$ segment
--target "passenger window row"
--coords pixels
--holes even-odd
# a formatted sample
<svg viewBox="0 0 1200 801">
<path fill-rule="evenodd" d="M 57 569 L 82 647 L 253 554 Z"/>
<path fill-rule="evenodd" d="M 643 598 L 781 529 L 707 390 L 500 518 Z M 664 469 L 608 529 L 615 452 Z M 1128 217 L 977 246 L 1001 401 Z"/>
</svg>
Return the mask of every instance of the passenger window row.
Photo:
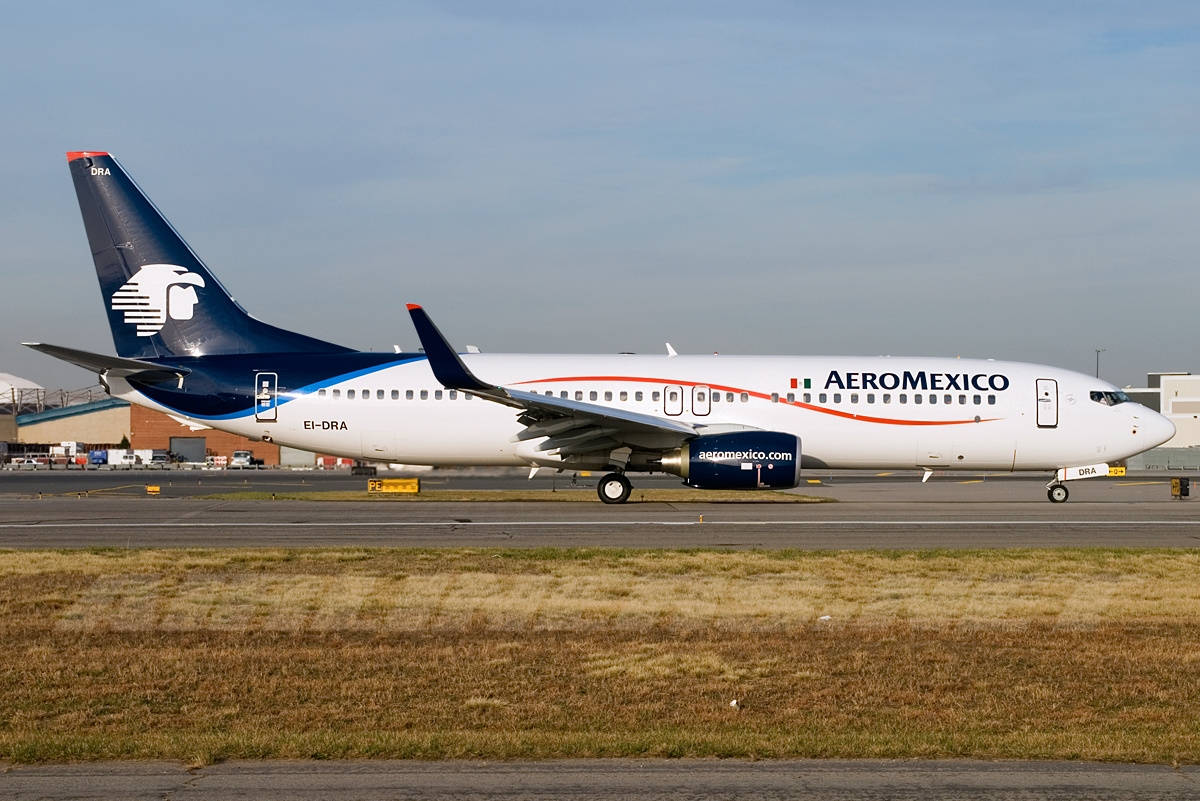
<svg viewBox="0 0 1200 801">
<path fill-rule="evenodd" d="M 984 405 L 985 396 L 978 394 L 971 395 L 963 394 L 954 395 L 930 393 L 926 395 L 918 393 L 898 393 L 894 397 L 892 393 L 849 393 L 848 400 L 850 404 L 860 404 L 863 400 L 870 405 L 878 403 L 891 404 L 894 398 L 897 403 L 904 404 L 912 403 L 918 405 L 925 403 L 932 405 L 940 404 L 945 405 L 967 405 Z M 817 402 L 822 404 L 830 402 L 830 397 L 835 405 L 843 402 L 843 393 L 823 393 L 816 393 Z M 987 394 L 986 405 L 995 405 L 998 397 L 994 394 Z M 813 403 L 813 393 L 805 392 L 802 397 L 804 403 Z M 788 400 L 793 403 L 793 394 L 789 393 Z"/>
<path fill-rule="evenodd" d="M 995 394 L 982 395 L 921 393 L 861 393 L 815 393 L 818 404 L 842 404 L 845 397 L 852 406 L 864 402 L 869 405 L 898 403 L 904 405 L 910 403 L 936 405 L 984 405 L 994 405 L 998 402 Z M 644 391 L 605 391 L 559 390 L 558 397 L 562 399 L 586 400 L 611 402 L 615 399 L 626 403 L 632 394 L 633 402 L 642 402 L 646 399 Z M 408 390 L 403 392 L 404 400 L 457 400 L 460 396 L 467 401 L 473 398 L 472 394 L 453 390 Z M 344 394 L 346 400 L 383 400 L 387 397 L 395 401 L 401 399 L 401 390 L 391 389 L 390 394 L 381 389 L 347 389 Z M 749 393 L 725 392 L 723 402 L 732 403 L 736 400 L 745 403 L 749 401 Z M 342 399 L 342 389 L 320 389 L 317 394 L 321 398 Z M 662 400 L 661 391 L 653 391 L 649 393 L 651 401 L 656 403 Z M 722 393 L 714 390 L 710 396 L 713 403 L 722 403 Z M 670 390 L 667 398 L 674 403 L 681 402 L 677 391 Z M 814 393 L 804 392 L 801 401 L 807 404 L 813 403 Z M 786 393 L 786 403 L 796 403 L 796 393 Z M 777 403 L 782 399 L 778 392 L 770 396 L 771 401 Z M 545 389 L 544 394 L 549 397 L 555 397 L 555 391 Z"/>
<path fill-rule="evenodd" d="M 474 398 L 470 393 L 440 389 L 431 391 L 424 389 L 418 391 L 410 389 L 404 392 L 404 399 L 409 400 L 419 399 L 424 400 L 432 399 L 437 400 L 445 399 L 454 400 L 461 398 L 468 400 Z M 369 400 L 373 398 L 377 400 L 385 400 L 385 390 L 363 390 L 347 389 L 344 394 L 345 399 L 350 400 L 358 399 Z M 321 389 L 317 393 L 320 398 L 342 399 L 343 395 L 342 391 L 338 389 L 329 390 Z M 394 389 L 390 391 L 390 399 L 399 400 L 401 396 L 400 390 Z"/>
</svg>

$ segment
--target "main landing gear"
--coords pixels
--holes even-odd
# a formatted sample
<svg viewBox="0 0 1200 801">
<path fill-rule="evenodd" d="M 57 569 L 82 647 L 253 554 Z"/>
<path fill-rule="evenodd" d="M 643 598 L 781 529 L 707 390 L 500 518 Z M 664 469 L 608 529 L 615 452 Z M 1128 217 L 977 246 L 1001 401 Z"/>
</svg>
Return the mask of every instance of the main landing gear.
<svg viewBox="0 0 1200 801">
<path fill-rule="evenodd" d="M 1062 503 L 1067 501 L 1069 497 L 1069 492 L 1066 486 L 1062 484 L 1055 483 L 1047 486 L 1047 495 L 1049 500 L 1053 503 Z"/>
<path fill-rule="evenodd" d="M 601 478 L 597 486 L 597 492 L 601 501 L 607 504 L 618 504 L 625 503 L 631 494 L 632 486 L 628 479 L 621 473 L 610 473 Z"/>
</svg>

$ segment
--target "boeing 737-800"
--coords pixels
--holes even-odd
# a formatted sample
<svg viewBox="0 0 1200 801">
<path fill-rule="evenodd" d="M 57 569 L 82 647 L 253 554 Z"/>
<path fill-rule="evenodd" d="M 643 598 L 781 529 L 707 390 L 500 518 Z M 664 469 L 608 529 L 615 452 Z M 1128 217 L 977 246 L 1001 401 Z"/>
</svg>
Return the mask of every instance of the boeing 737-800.
<svg viewBox="0 0 1200 801">
<path fill-rule="evenodd" d="M 412 353 L 362 352 L 269 325 L 245 312 L 108 152 L 69 152 L 67 156 L 117 353 L 113 356 L 39 343 L 29 346 L 97 373 L 110 395 L 163 412 L 194 429 L 210 427 L 281 445 L 359 459 L 432 465 L 510 465 L 605 472 L 597 491 L 605 503 L 623 503 L 630 494 L 629 473 L 675 473 L 686 485 L 707 490 L 797 487 L 803 468 L 922 469 L 926 470 L 1053 471 L 1047 490 L 1050 501 L 1066 501 L 1068 480 L 1107 475 L 1111 465 L 1166 441 L 1175 433 L 1171 421 L 1131 400 L 1115 386 L 1091 376 L 1037 364 L 951 358 L 622 355 L 605 356 L 457 353 L 420 306 L 408 305 L 423 351 Z"/>
</svg>

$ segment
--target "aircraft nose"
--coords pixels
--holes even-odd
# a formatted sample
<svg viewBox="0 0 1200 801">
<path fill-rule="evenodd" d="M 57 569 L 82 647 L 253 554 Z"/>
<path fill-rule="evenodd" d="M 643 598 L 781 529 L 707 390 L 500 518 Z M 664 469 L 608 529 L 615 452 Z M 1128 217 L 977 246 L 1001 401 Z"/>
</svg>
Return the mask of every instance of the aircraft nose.
<svg viewBox="0 0 1200 801">
<path fill-rule="evenodd" d="M 1146 436 L 1152 442 L 1154 446 L 1162 445 L 1165 441 L 1171 439 L 1175 434 L 1175 424 L 1162 415 L 1157 412 L 1151 412 L 1150 419 L 1146 421 Z"/>
<path fill-rule="evenodd" d="M 1173 438 L 1176 432 L 1176 428 L 1173 422 L 1165 416 L 1147 409 L 1145 413 L 1138 415 L 1136 420 L 1138 428 L 1147 441 L 1147 447 L 1155 447 L 1164 443 Z"/>
</svg>

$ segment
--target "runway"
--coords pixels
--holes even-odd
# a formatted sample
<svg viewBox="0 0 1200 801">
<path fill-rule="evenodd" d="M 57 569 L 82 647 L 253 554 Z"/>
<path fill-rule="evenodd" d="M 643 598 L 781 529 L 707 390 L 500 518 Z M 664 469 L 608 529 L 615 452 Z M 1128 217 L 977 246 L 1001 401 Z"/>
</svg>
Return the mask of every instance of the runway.
<svg viewBox="0 0 1200 801">
<path fill-rule="evenodd" d="M 1167 766 L 1059 762 L 907 761 L 863 760 L 788 760 L 761 762 L 726 760 L 616 760 L 492 763 L 470 762 L 333 762 L 329 761 L 231 762 L 188 771 L 172 763 L 111 763 L 17 767 L 0 777 L 0 793 L 14 801 L 28 799 L 122 798 L 127 799 L 292 799 L 584 799 L 802 798 L 826 801 L 837 799 L 977 799 L 987 798 L 1200 799 L 1200 774 L 1193 768 L 1173 769 Z"/>
<path fill-rule="evenodd" d="M 322 547 L 326 546 L 485 547 L 610 547 L 784 549 L 1095 547 L 1200 547 L 1200 506 L 1174 501 L 1082 502 L 1054 505 L 1044 501 L 924 502 L 857 500 L 823 504 L 682 504 L 648 503 L 607 506 L 597 503 L 543 502 L 396 502 L 216 501 L 184 498 L 56 497 L 39 499 L 0 498 L 0 548 L 149 547 Z"/>
</svg>

